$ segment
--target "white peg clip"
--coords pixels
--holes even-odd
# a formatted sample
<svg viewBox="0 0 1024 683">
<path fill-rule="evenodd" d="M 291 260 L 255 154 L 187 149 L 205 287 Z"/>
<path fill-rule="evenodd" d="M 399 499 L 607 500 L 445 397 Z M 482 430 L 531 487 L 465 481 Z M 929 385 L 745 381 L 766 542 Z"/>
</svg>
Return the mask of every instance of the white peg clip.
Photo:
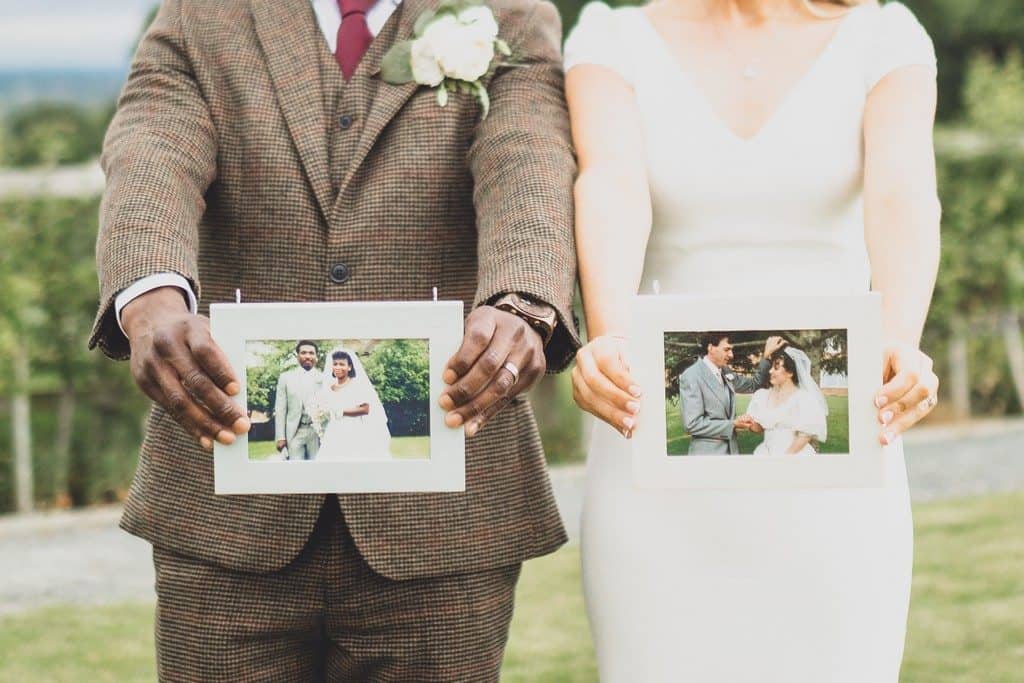
<svg viewBox="0 0 1024 683">
<path fill-rule="evenodd" d="M 241 302 L 241 293 L 239 288 L 236 288 L 235 295 L 236 293 L 236 304 L 240 304 Z"/>
<path fill-rule="evenodd" d="M 438 289 L 435 285 L 432 289 L 433 297 L 433 301 L 436 302 L 438 301 Z"/>
</svg>

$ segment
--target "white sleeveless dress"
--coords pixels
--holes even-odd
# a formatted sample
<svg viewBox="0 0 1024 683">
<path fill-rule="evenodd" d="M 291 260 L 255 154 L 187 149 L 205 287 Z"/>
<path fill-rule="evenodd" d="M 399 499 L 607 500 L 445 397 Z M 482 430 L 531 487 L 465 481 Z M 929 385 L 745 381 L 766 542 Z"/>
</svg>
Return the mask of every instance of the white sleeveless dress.
<svg viewBox="0 0 1024 683">
<path fill-rule="evenodd" d="M 912 569 L 912 524 L 902 444 L 887 448 L 886 485 L 879 489 L 727 491 L 640 491 L 631 485 L 630 445 L 603 422 L 593 430 L 589 452 L 582 529 L 584 587 L 602 681 L 609 683 L 891 683 L 897 681 L 903 649 Z M 888 72 L 907 65 L 935 66 L 935 54 L 929 37 L 905 5 L 859 6 L 843 17 L 830 43 L 755 137 L 743 140 L 728 129 L 684 73 L 641 9 L 588 4 L 565 45 L 565 67 L 592 63 L 612 69 L 632 85 L 642 117 L 653 209 L 653 228 L 645 261 L 642 292 L 658 279 L 662 293 L 849 293 L 869 290 L 870 268 L 864 241 L 862 119 L 867 93 Z"/>
</svg>

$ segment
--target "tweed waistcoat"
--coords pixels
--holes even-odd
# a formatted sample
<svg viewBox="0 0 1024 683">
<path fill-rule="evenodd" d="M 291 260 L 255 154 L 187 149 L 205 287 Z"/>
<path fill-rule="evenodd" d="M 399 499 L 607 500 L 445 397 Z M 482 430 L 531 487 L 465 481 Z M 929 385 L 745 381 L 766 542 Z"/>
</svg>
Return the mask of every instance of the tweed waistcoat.
<svg viewBox="0 0 1024 683">
<path fill-rule="evenodd" d="M 535 0 L 493 0 L 500 31 L 523 64 L 487 75 L 492 109 L 485 120 L 474 98 L 459 94 L 442 109 L 429 88 L 382 83 L 377 72 L 389 45 L 412 36 L 415 19 L 438 0 L 405 0 L 375 39 L 350 81 L 344 82 L 326 47 L 308 0 L 165 0 L 141 43 L 106 139 L 101 163 L 107 175 L 97 246 L 101 299 L 90 343 L 114 358 L 127 358 L 130 349 L 113 316 L 113 298 L 136 279 L 158 272 L 177 271 L 194 286 L 204 316 L 213 302 L 232 301 L 237 286 L 246 301 L 426 300 L 436 284 L 441 298 L 465 301 L 466 312 L 503 292 L 520 291 L 557 308 L 560 327 L 547 349 L 549 371 L 564 368 L 578 344 L 571 312 L 575 275 L 571 189 L 575 174 L 560 64 L 560 23 L 553 5 Z M 375 571 L 394 579 L 458 573 L 509 565 L 554 550 L 566 539 L 550 487 L 536 425 L 527 400 L 518 396 L 467 443 L 465 493 L 339 495 L 341 509 L 358 550 Z M 289 563 L 305 544 L 325 497 L 312 495 L 214 496 L 211 457 L 158 405 L 151 413 L 121 526 L 163 548 L 242 571 L 274 571 Z M 348 276 L 340 282 L 328 276 L 342 263 Z"/>
</svg>

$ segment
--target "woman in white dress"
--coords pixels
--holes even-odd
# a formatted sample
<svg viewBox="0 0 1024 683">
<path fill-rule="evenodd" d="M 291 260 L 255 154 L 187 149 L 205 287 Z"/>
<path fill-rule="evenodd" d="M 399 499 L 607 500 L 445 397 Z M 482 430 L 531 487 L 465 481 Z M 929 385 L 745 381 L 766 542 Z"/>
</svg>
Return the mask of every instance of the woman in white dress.
<svg viewBox="0 0 1024 683">
<path fill-rule="evenodd" d="M 812 455 L 816 453 L 814 443 L 824 443 L 827 439 L 827 424 L 828 408 L 827 401 L 812 376 L 810 358 L 801 350 L 788 347 L 774 355 L 769 373 L 770 388 L 763 388 L 754 392 L 745 415 L 753 420 L 752 431 L 764 434 L 763 440 L 755 449 L 753 455 Z"/>
<path fill-rule="evenodd" d="M 325 363 L 324 378 L 320 388 L 311 398 L 307 409 L 321 438 L 317 461 L 390 459 L 390 433 L 384 408 L 356 353 L 340 347 L 332 350 Z"/>
<path fill-rule="evenodd" d="M 937 271 L 939 216 L 932 135 L 936 95 L 934 50 L 927 34 L 906 6 L 851 0 L 661 0 L 643 8 L 588 4 L 565 46 L 566 89 L 580 170 L 575 190 L 580 278 L 590 340 L 577 356 L 573 391 L 580 406 L 600 417 L 589 446 L 582 533 L 584 589 L 602 680 L 609 682 L 895 683 L 903 650 L 912 566 L 912 522 L 900 434 L 933 408 L 938 382 L 919 343 Z M 642 491 L 632 487 L 629 435 L 644 413 L 627 364 L 629 302 L 638 290 L 649 294 L 656 279 L 662 293 L 774 294 L 882 292 L 886 352 L 882 390 L 877 397 L 879 436 L 887 451 L 885 487 L 841 490 Z"/>
</svg>

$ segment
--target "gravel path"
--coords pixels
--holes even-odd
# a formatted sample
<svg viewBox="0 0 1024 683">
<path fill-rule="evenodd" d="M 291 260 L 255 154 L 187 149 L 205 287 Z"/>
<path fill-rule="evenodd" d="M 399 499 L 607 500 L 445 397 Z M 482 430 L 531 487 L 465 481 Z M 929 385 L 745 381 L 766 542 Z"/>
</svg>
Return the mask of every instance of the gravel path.
<svg viewBox="0 0 1024 683">
<path fill-rule="evenodd" d="M 120 507 L 113 506 L 79 511 L 0 518 L 0 616 L 48 605 L 66 603 L 91 604 L 153 599 L 153 574 L 149 544 L 117 529 Z M 1024 420 L 1012 421 L 975 422 L 961 427 L 922 428 L 908 438 L 905 446 L 913 499 L 919 501 L 1003 491 L 1024 490 Z M 558 502 L 571 536 L 576 539 L 582 494 L 583 466 L 557 467 L 551 472 Z"/>
</svg>

